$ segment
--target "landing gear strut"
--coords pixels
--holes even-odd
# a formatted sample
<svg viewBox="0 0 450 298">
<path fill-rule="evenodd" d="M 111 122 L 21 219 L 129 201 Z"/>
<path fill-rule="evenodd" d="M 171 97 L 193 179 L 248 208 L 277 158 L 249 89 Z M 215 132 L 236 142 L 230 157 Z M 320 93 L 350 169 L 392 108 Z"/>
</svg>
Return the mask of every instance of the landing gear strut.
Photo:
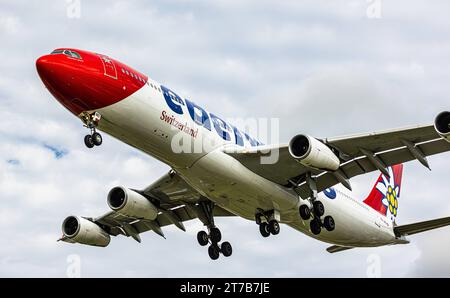
<svg viewBox="0 0 450 298">
<path fill-rule="evenodd" d="M 217 260 L 221 254 L 226 257 L 232 256 L 232 247 L 230 243 L 226 241 L 220 244 L 219 244 L 222 239 L 221 231 L 215 226 L 213 214 L 214 204 L 210 201 L 203 201 L 205 202 L 200 202 L 197 208 L 199 219 L 208 227 L 208 232 L 204 231 L 198 232 L 197 237 L 198 243 L 202 246 L 206 246 L 210 244 L 208 248 L 208 254 L 212 260 Z"/>
<path fill-rule="evenodd" d="M 280 231 L 279 218 L 279 214 L 276 210 L 272 210 L 267 212 L 265 211 L 261 210 L 255 216 L 255 220 L 256 222 L 259 226 L 259 230 L 262 236 L 266 238 L 270 236 L 271 235 L 278 235 Z"/>
<path fill-rule="evenodd" d="M 85 127 L 89 128 L 91 132 L 90 134 L 85 136 L 84 138 L 84 142 L 87 148 L 92 148 L 95 146 L 100 146 L 102 143 L 102 138 L 101 134 L 96 131 L 96 128 L 102 116 L 98 113 L 96 112 L 92 114 L 87 114 L 87 113 L 82 116 L 82 120 L 85 124 Z"/>
<path fill-rule="evenodd" d="M 335 228 L 335 223 L 333 217 L 327 215 L 322 222 L 321 218 L 325 213 L 325 209 L 323 203 L 317 199 L 318 197 L 316 184 L 314 179 L 309 175 L 307 175 L 306 179 L 309 186 L 312 194 L 308 200 L 310 207 L 306 204 L 302 204 L 299 208 L 299 213 L 301 218 L 305 221 L 311 219 L 310 224 L 310 229 L 313 234 L 316 235 L 320 234 L 323 226 L 327 231 L 333 231 Z"/>
</svg>

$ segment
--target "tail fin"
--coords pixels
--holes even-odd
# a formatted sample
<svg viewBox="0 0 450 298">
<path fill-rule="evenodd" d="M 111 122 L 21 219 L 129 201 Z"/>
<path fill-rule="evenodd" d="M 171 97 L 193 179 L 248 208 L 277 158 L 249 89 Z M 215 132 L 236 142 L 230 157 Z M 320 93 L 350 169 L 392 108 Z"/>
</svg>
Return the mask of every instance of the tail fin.
<svg viewBox="0 0 450 298">
<path fill-rule="evenodd" d="M 388 167 L 388 171 L 391 177 L 388 177 L 383 174 L 380 175 L 368 197 L 364 201 L 364 203 L 385 216 L 390 219 L 393 223 L 397 215 L 398 209 L 398 200 L 400 196 L 403 168 L 403 164 Z"/>
</svg>

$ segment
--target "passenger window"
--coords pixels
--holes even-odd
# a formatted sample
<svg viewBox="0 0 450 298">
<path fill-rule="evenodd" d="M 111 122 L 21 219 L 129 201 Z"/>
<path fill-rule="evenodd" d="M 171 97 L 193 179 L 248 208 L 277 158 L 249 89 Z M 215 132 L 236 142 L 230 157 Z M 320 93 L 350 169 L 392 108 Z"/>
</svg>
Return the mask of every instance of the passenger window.
<svg viewBox="0 0 450 298">
<path fill-rule="evenodd" d="M 54 51 L 50 53 L 52 54 L 62 54 L 63 52 L 63 50 L 54 50 Z"/>
</svg>

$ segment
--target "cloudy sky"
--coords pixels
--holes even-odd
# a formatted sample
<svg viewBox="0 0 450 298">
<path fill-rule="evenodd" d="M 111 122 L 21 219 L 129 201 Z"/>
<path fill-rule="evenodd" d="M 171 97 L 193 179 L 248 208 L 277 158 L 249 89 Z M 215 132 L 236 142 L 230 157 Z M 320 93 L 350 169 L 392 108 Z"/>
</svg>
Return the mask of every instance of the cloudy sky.
<svg viewBox="0 0 450 298">
<path fill-rule="evenodd" d="M 80 122 L 55 101 L 40 82 L 35 69 L 35 59 L 58 47 L 71 47 L 91 50 L 109 55 L 145 73 L 223 117 L 276 117 L 280 119 L 281 141 L 287 142 L 297 132 L 325 137 L 418 124 L 430 124 L 439 111 L 449 109 L 450 79 L 450 4 L 446 1 L 368 1 L 364 0 L 318 1 L 219 0 L 211 1 L 166 0 L 162 1 L 80 1 L 51 0 L 33 1 L 0 1 L 0 272 L 0 276 L 66 277 L 73 256 L 81 261 L 81 276 L 148 277 L 242 277 L 367 276 L 375 262 L 381 265 L 381 275 L 387 277 L 418 276 L 450 276 L 450 227 L 412 237 L 410 245 L 372 249 L 358 249 L 332 255 L 325 252 L 326 245 L 284 226 L 279 236 L 262 239 L 254 223 L 237 218 L 217 220 L 225 239 L 233 243 L 234 253 L 231 258 L 210 262 L 206 249 L 198 246 L 195 235 L 203 226 L 197 221 L 188 222 L 186 233 L 167 227 L 165 240 L 153 233 L 144 234 L 142 245 L 124 237 L 114 238 L 110 246 L 104 249 L 57 243 L 62 220 L 68 215 L 96 216 L 107 211 L 106 195 L 110 188 L 120 184 L 141 189 L 168 171 L 167 166 L 107 136 L 102 147 L 92 150 L 85 149 L 82 139 L 86 132 Z M 430 158 L 432 173 L 416 162 L 406 164 L 398 221 L 402 224 L 450 215 L 449 153 Z M 377 173 L 354 179 L 355 196 L 362 199 L 369 192 Z"/>
</svg>

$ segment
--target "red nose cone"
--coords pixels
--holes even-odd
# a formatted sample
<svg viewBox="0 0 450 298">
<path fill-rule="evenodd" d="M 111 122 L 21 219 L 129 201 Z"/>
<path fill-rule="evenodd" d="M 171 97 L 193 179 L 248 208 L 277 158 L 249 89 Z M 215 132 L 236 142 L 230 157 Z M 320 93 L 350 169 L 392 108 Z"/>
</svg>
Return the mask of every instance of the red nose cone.
<svg viewBox="0 0 450 298">
<path fill-rule="evenodd" d="M 102 55 L 85 51 L 68 49 L 55 50 L 51 55 L 41 56 L 36 62 L 37 71 L 41 79 L 47 88 L 57 100 L 73 113 L 77 115 L 84 111 L 94 111 L 113 104 L 131 95 L 144 85 L 147 80 L 147 77 L 135 71 L 119 62 Z M 129 75 L 133 72 L 133 76 Z"/>
<path fill-rule="evenodd" d="M 36 67 L 38 72 L 41 77 L 46 76 L 46 73 L 50 73 L 49 68 L 50 63 L 48 57 L 49 56 L 41 56 L 36 62 Z"/>
</svg>

